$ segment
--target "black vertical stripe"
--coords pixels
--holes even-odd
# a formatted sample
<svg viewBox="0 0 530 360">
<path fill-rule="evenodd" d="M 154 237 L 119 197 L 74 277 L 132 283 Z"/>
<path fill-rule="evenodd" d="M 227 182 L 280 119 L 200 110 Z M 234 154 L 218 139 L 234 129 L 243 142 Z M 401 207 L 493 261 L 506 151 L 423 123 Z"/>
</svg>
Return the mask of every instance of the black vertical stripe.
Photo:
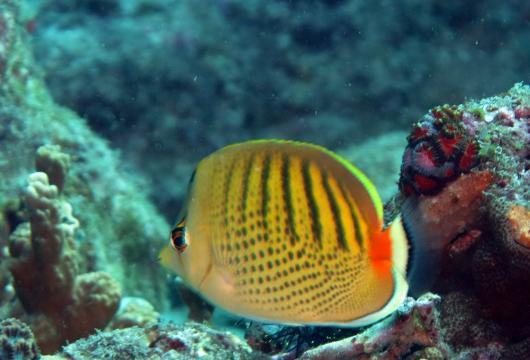
<svg viewBox="0 0 530 360">
<path fill-rule="evenodd" d="M 329 174 L 323 174 L 323 186 L 331 208 L 335 230 L 336 235 L 339 247 L 344 250 L 350 250 L 347 242 L 345 236 L 344 226 L 342 220 L 341 211 L 338 202 L 333 193 L 330 186 L 329 181 Z"/>
<path fill-rule="evenodd" d="M 235 161 L 230 159 L 230 163 L 228 173 L 225 181 L 224 188 L 224 210 L 225 224 L 229 223 L 228 222 L 229 204 L 230 194 L 230 190 L 233 174 L 234 173 Z"/>
<path fill-rule="evenodd" d="M 339 188 L 341 192 L 343 198 L 345 199 L 353 219 L 354 225 L 355 238 L 361 250 L 361 252 L 364 248 L 364 243 L 365 241 L 362 233 L 357 214 L 355 210 L 355 206 L 351 203 L 349 195 L 347 191 L 343 188 L 342 184 L 339 184 Z"/>
<path fill-rule="evenodd" d="M 314 239 L 318 242 L 319 246 L 322 247 L 322 228 L 320 216 L 320 212 L 316 200 L 314 196 L 313 187 L 310 171 L 310 162 L 306 160 L 303 162 L 302 167 L 303 184 L 305 196 L 307 200 L 310 212 L 311 227 Z"/>
<path fill-rule="evenodd" d="M 290 171 L 291 163 L 291 158 L 287 155 L 283 155 L 282 160 L 281 175 L 283 196 L 286 207 L 287 215 L 287 225 L 290 231 L 291 235 L 290 241 L 292 246 L 300 239 L 296 231 L 295 225 L 294 212 L 293 204 L 292 203 Z"/>
<path fill-rule="evenodd" d="M 261 188 L 262 198 L 261 211 L 263 219 L 264 226 L 266 227 L 267 223 L 266 219 L 267 215 L 267 209 L 270 198 L 268 186 L 269 177 L 270 177 L 271 158 L 271 154 L 266 154 L 264 159 L 262 175 L 261 180 Z"/>
<path fill-rule="evenodd" d="M 243 171 L 242 187 L 241 210 L 242 216 L 245 216 L 246 207 L 248 195 L 249 188 L 249 184 L 250 176 L 252 168 L 255 158 L 255 154 L 253 153 L 247 160 L 245 166 L 244 173 Z"/>
</svg>

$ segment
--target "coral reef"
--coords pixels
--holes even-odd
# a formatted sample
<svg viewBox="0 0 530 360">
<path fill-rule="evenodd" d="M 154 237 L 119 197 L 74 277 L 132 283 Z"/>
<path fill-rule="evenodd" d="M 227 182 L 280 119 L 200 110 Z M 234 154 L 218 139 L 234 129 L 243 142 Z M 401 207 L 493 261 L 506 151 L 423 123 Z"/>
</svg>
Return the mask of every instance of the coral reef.
<svg viewBox="0 0 530 360">
<path fill-rule="evenodd" d="M 156 262 L 158 250 L 165 241 L 168 225 L 147 199 L 142 177 L 127 171 L 118 155 L 101 139 L 91 132 L 83 120 L 72 112 L 54 104 L 43 82 L 40 69 L 36 65 L 27 44 L 27 37 L 20 19 L 20 1 L 7 0 L 0 3 L 0 171 L 2 178 L 0 187 L 0 317 L 18 317 L 30 325 L 43 352 L 48 353 L 56 350 L 64 343 L 92 333 L 95 328 L 104 328 L 115 313 L 120 299 L 120 289 L 129 296 L 140 295 L 163 310 L 167 304 L 165 275 Z M 29 173 L 30 187 L 24 192 Z"/>
<path fill-rule="evenodd" d="M 31 11 L 16 0 L 0 1 L 0 279 L 0 318 L 15 317 L 0 323 L 0 358 L 39 358 L 38 344 L 47 359 L 191 359 L 295 359 L 363 358 L 370 359 L 530 359 L 530 153 L 530 86 L 518 84 L 504 94 L 455 106 L 439 105 L 420 118 L 407 139 L 397 131 L 424 105 L 484 93 L 521 79 L 528 70 L 527 34 L 521 31 L 530 11 L 528 5 L 488 2 L 464 5 L 408 0 L 379 11 L 378 4 L 349 1 L 216 1 L 199 6 L 193 1 L 172 2 L 163 0 L 35 1 Z M 174 216 L 193 163 L 213 148 L 234 141 L 260 136 L 293 137 L 331 146 L 367 170 L 387 199 L 395 188 L 398 149 L 405 147 L 399 182 L 400 195 L 389 203 L 387 214 L 401 211 L 410 231 L 442 256 L 432 263 L 439 272 L 432 289 L 441 295 L 426 294 L 415 300 L 409 298 L 394 315 L 357 334 L 303 329 L 293 350 L 267 332 L 255 332 L 245 341 L 204 324 L 167 325 L 158 319 L 167 306 L 166 278 L 155 260 L 170 228 L 147 198 L 151 195 L 167 216 Z M 29 48 L 26 30 L 30 32 L 38 60 L 45 68 L 54 96 L 88 118 L 88 122 L 53 102 Z M 183 300 L 193 304 L 191 318 L 210 320 L 213 308 L 186 293 Z M 478 75 L 494 73 L 487 82 L 460 81 L 471 69 Z M 125 156 L 113 150 L 94 131 L 106 136 Z M 456 42 L 453 31 L 473 41 Z M 365 139 L 376 132 L 387 132 L 378 139 Z M 382 51 L 391 50 L 391 55 L 381 60 Z"/>
<path fill-rule="evenodd" d="M 484 347 L 491 343 L 502 344 L 506 343 L 507 339 L 501 326 L 494 321 L 483 318 L 480 309 L 480 304 L 477 298 L 461 292 L 453 292 L 443 296 L 440 306 L 440 326 L 444 332 L 444 338 L 447 343 L 451 344 L 455 352 L 459 352 L 467 349 L 480 348 Z"/>
<path fill-rule="evenodd" d="M 60 147 L 56 145 L 46 145 L 38 148 L 36 153 L 35 166 L 36 170 L 47 174 L 50 183 L 57 187 L 58 192 L 62 192 L 65 184 L 67 173 L 70 166 L 70 156 L 62 151 Z"/>
<path fill-rule="evenodd" d="M 483 208 L 485 204 L 484 191 L 494 182 L 494 176 L 488 171 L 481 171 L 463 175 L 449 184 L 436 197 L 411 197 L 406 199 L 402 208 L 404 221 L 413 238 L 422 240 L 427 238 L 428 244 L 424 247 L 431 247 L 436 250 L 447 246 L 450 251 L 448 255 L 452 256 L 468 248 L 471 243 L 461 249 L 468 239 L 464 234 L 468 235 L 476 232 L 483 222 L 485 214 Z"/>
<path fill-rule="evenodd" d="M 428 359 L 445 359 L 451 354 L 449 348 L 443 341 L 439 323 L 436 305 L 440 300 L 438 296 L 431 294 L 425 294 L 417 300 L 409 298 L 402 304 L 392 316 L 376 324 L 360 334 L 338 341 L 319 346 L 304 353 L 300 358 L 308 360 L 324 360 L 353 358 L 358 359 L 419 359 L 428 354 Z"/>
<path fill-rule="evenodd" d="M 229 333 L 216 331 L 204 325 L 192 323 L 177 326 L 172 324 L 159 324 L 144 328 L 134 327 L 99 333 L 78 341 L 63 348 L 61 352 L 55 355 L 54 359 L 74 359 L 78 360 L 91 359 L 113 359 L 117 360 L 144 359 L 166 359 L 171 360 L 198 359 L 212 360 L 225 359 L 244 360 L 268 358 L 257 353 L 252 353 L 251 349 L 240 339 Z"/>
<path fill-rule="evenodd" d="M 206 322 L 211 320 L 214 311 L 214 307 L 206 301 L 199 295 L 194 291 L 190 289 L 184 284 L 180 280 L 178 283 L 174 281 L 174 284 L 179 293 L 182 300 L 189 310 L 188 315 L 188 320 L 199 322 Z"/>
<path fill-rule="evenodd" d="M 411 187 L 417 193 L 421 193 L 423 179 L 418 183 L 414 178 L 415 173 L 440 177 L 449 175 L 442 179 L 431 179 L 439 184 L 433 192 L 427 191 L 425 195 L 430 195 L 441 190 L 448 182 L 457 178 L 460 173 L 468 172 L 474 168 L 491 171 L 504 181 L 499 181 L 495 191 L 500 196 L 524 205 L 528 205 L 529 189 L 523 186 L 528 180 L 529 160 L 529 117 L 530 101 L 529 86 L 521 84 L 516 85 L 505 94 L 476 101 L 472 101 L 456 106 L 443 105 L 432 109 L 416 124 L 408 138 L 408 143 L 403 159 L 403 166 L 401 170 L 400 185 L 402 192 L 406 195 L 412 195 Z M 449 174 L 445 174 L 441 169 L 450 169 Z"/>
<path fill-rule="evenodd" d="M 105 327 L 116 311 L 121 297 L 119 286 L 108 274 L 101 272 L 79 273 L 79 257 L 75 241 L 75 232 L 79 225 L 78 221 L 72 214 L 72 208 L 69 203 L 60 198 L 57 186 L 49 184 L 47 173 L 37 172 L 30 175 L 28 179 L 29 185 L 26 192 L 26 199 L 29 222 L 20 224 L 11 235 L 9 241 L 10 260 L 9 267 L 13 277 L 13 284 L 19 301 L 26 315 L 22 315 L 33 329 L 42 350 L 46 353 L 54 352 L 66 341 L 71 341 L 88 335 L 96 329 Z M 54 159 L 68 157 L 57 155 Z M 48 150 L 40 150 L 41 155 Z M 56 171 L 64 175 L 66 171 Z"/>
<path fill-rule="evenodd" d="M 165 242 L 169 226 L 148 199 L 148 184 L 141 175 L 130 170 L 116 151 L 110 149 L 109 144 L 92 132 L 84 120 L 74 113 L 54 103 L 42 79 L 42 72 L 35 62 L 28 45 L 28 39 L 20 13 L 20 5 L 28 5 L 17 0 L 0 1 L 0 171 L 2 178 L 0 185 L 0 241 L 2 268 L 6 266 L 5 258 L 9 235 L 22 223 L 29 221 L 29 215 L 25 208 L 25 202 L 20 200 L 21 189 L 25 187 L 27 176 L 36 170 L 46 172 L 49 180 L 71 205 L 80 224 L 74 233 L 77 252 L 84 255 L 77 258 L 79 274 L 100 271 L 110 274 L 120 285 L 125 295 L 144 297 L 161 311 L 168 305 L 165 273 L 156 263 L 159 249 Z M 12 280 L 6 278 L 6 273 L 2 271 L 0 277 L 0 305 L 10 301 L 13 295 Z M 58 152 L 53 151 L 53 146 L 60 146 L 63 154 L 68 154 L 69 160 Z M 68 176 L 62 173 L 63 169 L 68 169 Z M 35 153 L 42 145 L 50 145 L 42 149 Z M 4 307 L 0 306 L 0 314 L 4 312 Z"/>
<path fill-rule="evenodd" d="M 505 94 L 455 106 L 444 105 L 433 109 L 413 127 L 404 155 L 400 183 L 403 218 L 410 233 L 422 242 L 430 254 L 442 253 L 435 263 L 441 267 L 432 289 L 443 295 L 441 324 L 446 333 L 446 339 L 453 349 L 462 352 L 459 358 L 510 358 L 507 353 L 520 354 L 528 350 L 524 342 L 527 337 L 530 308 L 530 291 L 526 285 L 530 280 L 530 250 L 529 246 L 530 214 L 530 86 L 517 84 Z M 455 130 L 451 136 L 446 136 L 447 125 Z"/>
<path fill-rule="evenodd" d="M 259 351 L 271 355 L 277 355 L 276 357 L 282 359 L 287 358 L 296 358 L 300 356 L 307 350 L 318 346 L 324 344 L 349 337 L 359 333 L 359 329 L 351 328 L 320 327 L 316 326 L 293 327 L 276 324 L 265 324 L 253 322 L 248 322 L 244 335 L 246 341 L 255 351 Z"/>
<path fill-rule="evenodd" d="M 11 318 L 1 321 L 0 322 L 0 359 L 5 360 L 36 360 L 40 359 L 40 353 L 35 342 L 33 335 L 27 325 L 16 319 Z"/>
</svg>

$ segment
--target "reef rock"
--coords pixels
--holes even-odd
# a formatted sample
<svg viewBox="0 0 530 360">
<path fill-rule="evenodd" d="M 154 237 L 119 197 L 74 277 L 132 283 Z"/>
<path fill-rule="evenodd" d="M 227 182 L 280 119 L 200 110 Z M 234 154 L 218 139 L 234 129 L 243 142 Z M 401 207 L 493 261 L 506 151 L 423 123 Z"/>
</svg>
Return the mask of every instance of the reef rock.
<svg viewBox="0 0 530 360">
<path fill-rule="evenodd" d="M 363 332 L 353 337 L 322 345 L 304 353 L 300 358 L 305 360 L 360 359 L 400 359 L 404 358 L 411 359 L 419 359 L 429 354 L 428 359 L 445 359 L 451 354 L 448 347 L 443 341 L 442 333 L 440 332 L 439 317 L 436 305 L 440 300 L 438 296 L 431 294 L 425 294 L 417 300 L 409 298 L 400 306 L 392 316 L 372 326 Z"/>
<path fill-rule="evenodd" d="M 512 347 L 527 338 L 530 309 L 530 248 L 528 240 L 530 236 L 530 85 L 517 84 L 505 94 L 454 106 L 446 105 L 435 107 L 413 126 L 403 158 L 400 181 L 402 211 L 405 224 L 411 235 L 422 242 L 430 254 L 440 254 L 432 260 L 441 270 L 431 288 L 449 300 L 444 304 L 452 304 L 444 317 L 454 319 L 443 321 L 447 329 L 448 342 L 455 348 L 470 347 L 475 349 L 466 356 L 480 352 L 504 355 L 503 349 Z M 456 305 L 471 301 L 474 305 L 467 326 L 458 326 L 466 317 L 468 307 Z M 518 345 L 517 350 L 526 349 L 525 345 Z M 477 334 L 472 335 L 469 329 L 476 329 Z M 500 350 L 493 345 L 503 343 Z"/>
<path fill-rule="evenodd" d="M 266 359 L 267 357 L 257 354 L 253 354 L 251 349 L 241 340 L 232 334 L 214 330 L 204 325 L 192 323 L 177 326 L 172 324 L 158 324 L 146 328 L 134 327 L 99 333 L 78 341 L 65 347 L 61 352 L 55 355 L 53 359 L 74 359 L 78 360 L 105 359 L 123 360 L 140 359 L 161 359 L 174 360 L 197 359 L 211 360 L 230 359 L 237 360 Z"/>
</svg>

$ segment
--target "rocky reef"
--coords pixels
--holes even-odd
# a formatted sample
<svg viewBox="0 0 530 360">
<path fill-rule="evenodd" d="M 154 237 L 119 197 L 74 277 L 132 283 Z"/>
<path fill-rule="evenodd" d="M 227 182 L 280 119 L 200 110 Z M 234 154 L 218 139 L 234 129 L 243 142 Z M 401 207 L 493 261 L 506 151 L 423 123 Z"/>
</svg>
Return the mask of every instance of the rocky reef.
<svg viewBox="0 0 530 360">
<path fill-rule="evenodd" d="M 506 323 L 514 334 L 528 323 L 527 310 L 530 303 L 530 293 L 525 285 L 529 279 L 530 248 L 528 242 L 530 231 L 530 106 L 529 89 L 527 85 L 518 84 L 505 94 L 456 106 L 440 106 L 433 109 L 415 124 L 409 138 L 402 165 L 400 184 L 403 195 L 404 218 L 410 212 L 410 225 L 418 236 L 429 240 L 431 246 L 441 247 L 443 251 L 441 279 L 436 289 L 447 291 L 454 289 L 467 290 L 473 289 L 473 294 L 481 300 L 484 313 Z"/>
<path fill-rule="evenodd" d="M 0 318 L 17 317 L 30 325 L 43 352 L 54 352 L 67 341 L 73 341 L 105 327 L 119 307 L 121 295 L 142 297 L 163 310 L 167 304 L 165 274 L 156 264 L 159 249 L 165 241 L 168 225 L 151 204 L 142 188 L 143 178 L 129 174 L 116 152 L 110 149 L 107 143 L 89 129 L 84 120 L 71 111 L 55 105 L 42 81 L 41 73 L 28 47 L 27 35 L 20 21 L 18 1 L 2 1 L 0 5 L 0 171 L 2 178 L 0 187 Z"/>
</svg>

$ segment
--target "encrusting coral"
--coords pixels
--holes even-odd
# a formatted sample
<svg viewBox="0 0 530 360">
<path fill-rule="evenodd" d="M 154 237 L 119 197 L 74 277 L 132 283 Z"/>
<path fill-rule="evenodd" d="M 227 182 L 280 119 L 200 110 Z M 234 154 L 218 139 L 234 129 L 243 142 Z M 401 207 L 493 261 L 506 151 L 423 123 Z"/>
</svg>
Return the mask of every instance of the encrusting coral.
<svg viewBox="0 0 530 360">
<path fill-rule="evenodd" d="M 92 272 L 80 274 L 79 263 L 79 254 L 76 246 L 75 233 L 79 223 L 72 213 L 72 207 L 61 195 L 57 184 L 63 185 L 69 158 L 56 147 L 39 149 L 37 153 L 37 165 L 45 169 L 52 170 L 52 185 L 45 172 L 37 172 L 29 175 L 25 198 L 29 221 L 19 225 L 9 237 L 9 249 L 10 255 L 9 268 L 13 277 L 13 284 L 23 312 L 21 317 L 31 325 L 42 351 L 48 353 L 55 351 L 66 341 L 71 341 L 90 334 L 96 329 L 105 327 L 117 310 L 121 295 L 119 286 L 106 272 Z"/>
</svg>

